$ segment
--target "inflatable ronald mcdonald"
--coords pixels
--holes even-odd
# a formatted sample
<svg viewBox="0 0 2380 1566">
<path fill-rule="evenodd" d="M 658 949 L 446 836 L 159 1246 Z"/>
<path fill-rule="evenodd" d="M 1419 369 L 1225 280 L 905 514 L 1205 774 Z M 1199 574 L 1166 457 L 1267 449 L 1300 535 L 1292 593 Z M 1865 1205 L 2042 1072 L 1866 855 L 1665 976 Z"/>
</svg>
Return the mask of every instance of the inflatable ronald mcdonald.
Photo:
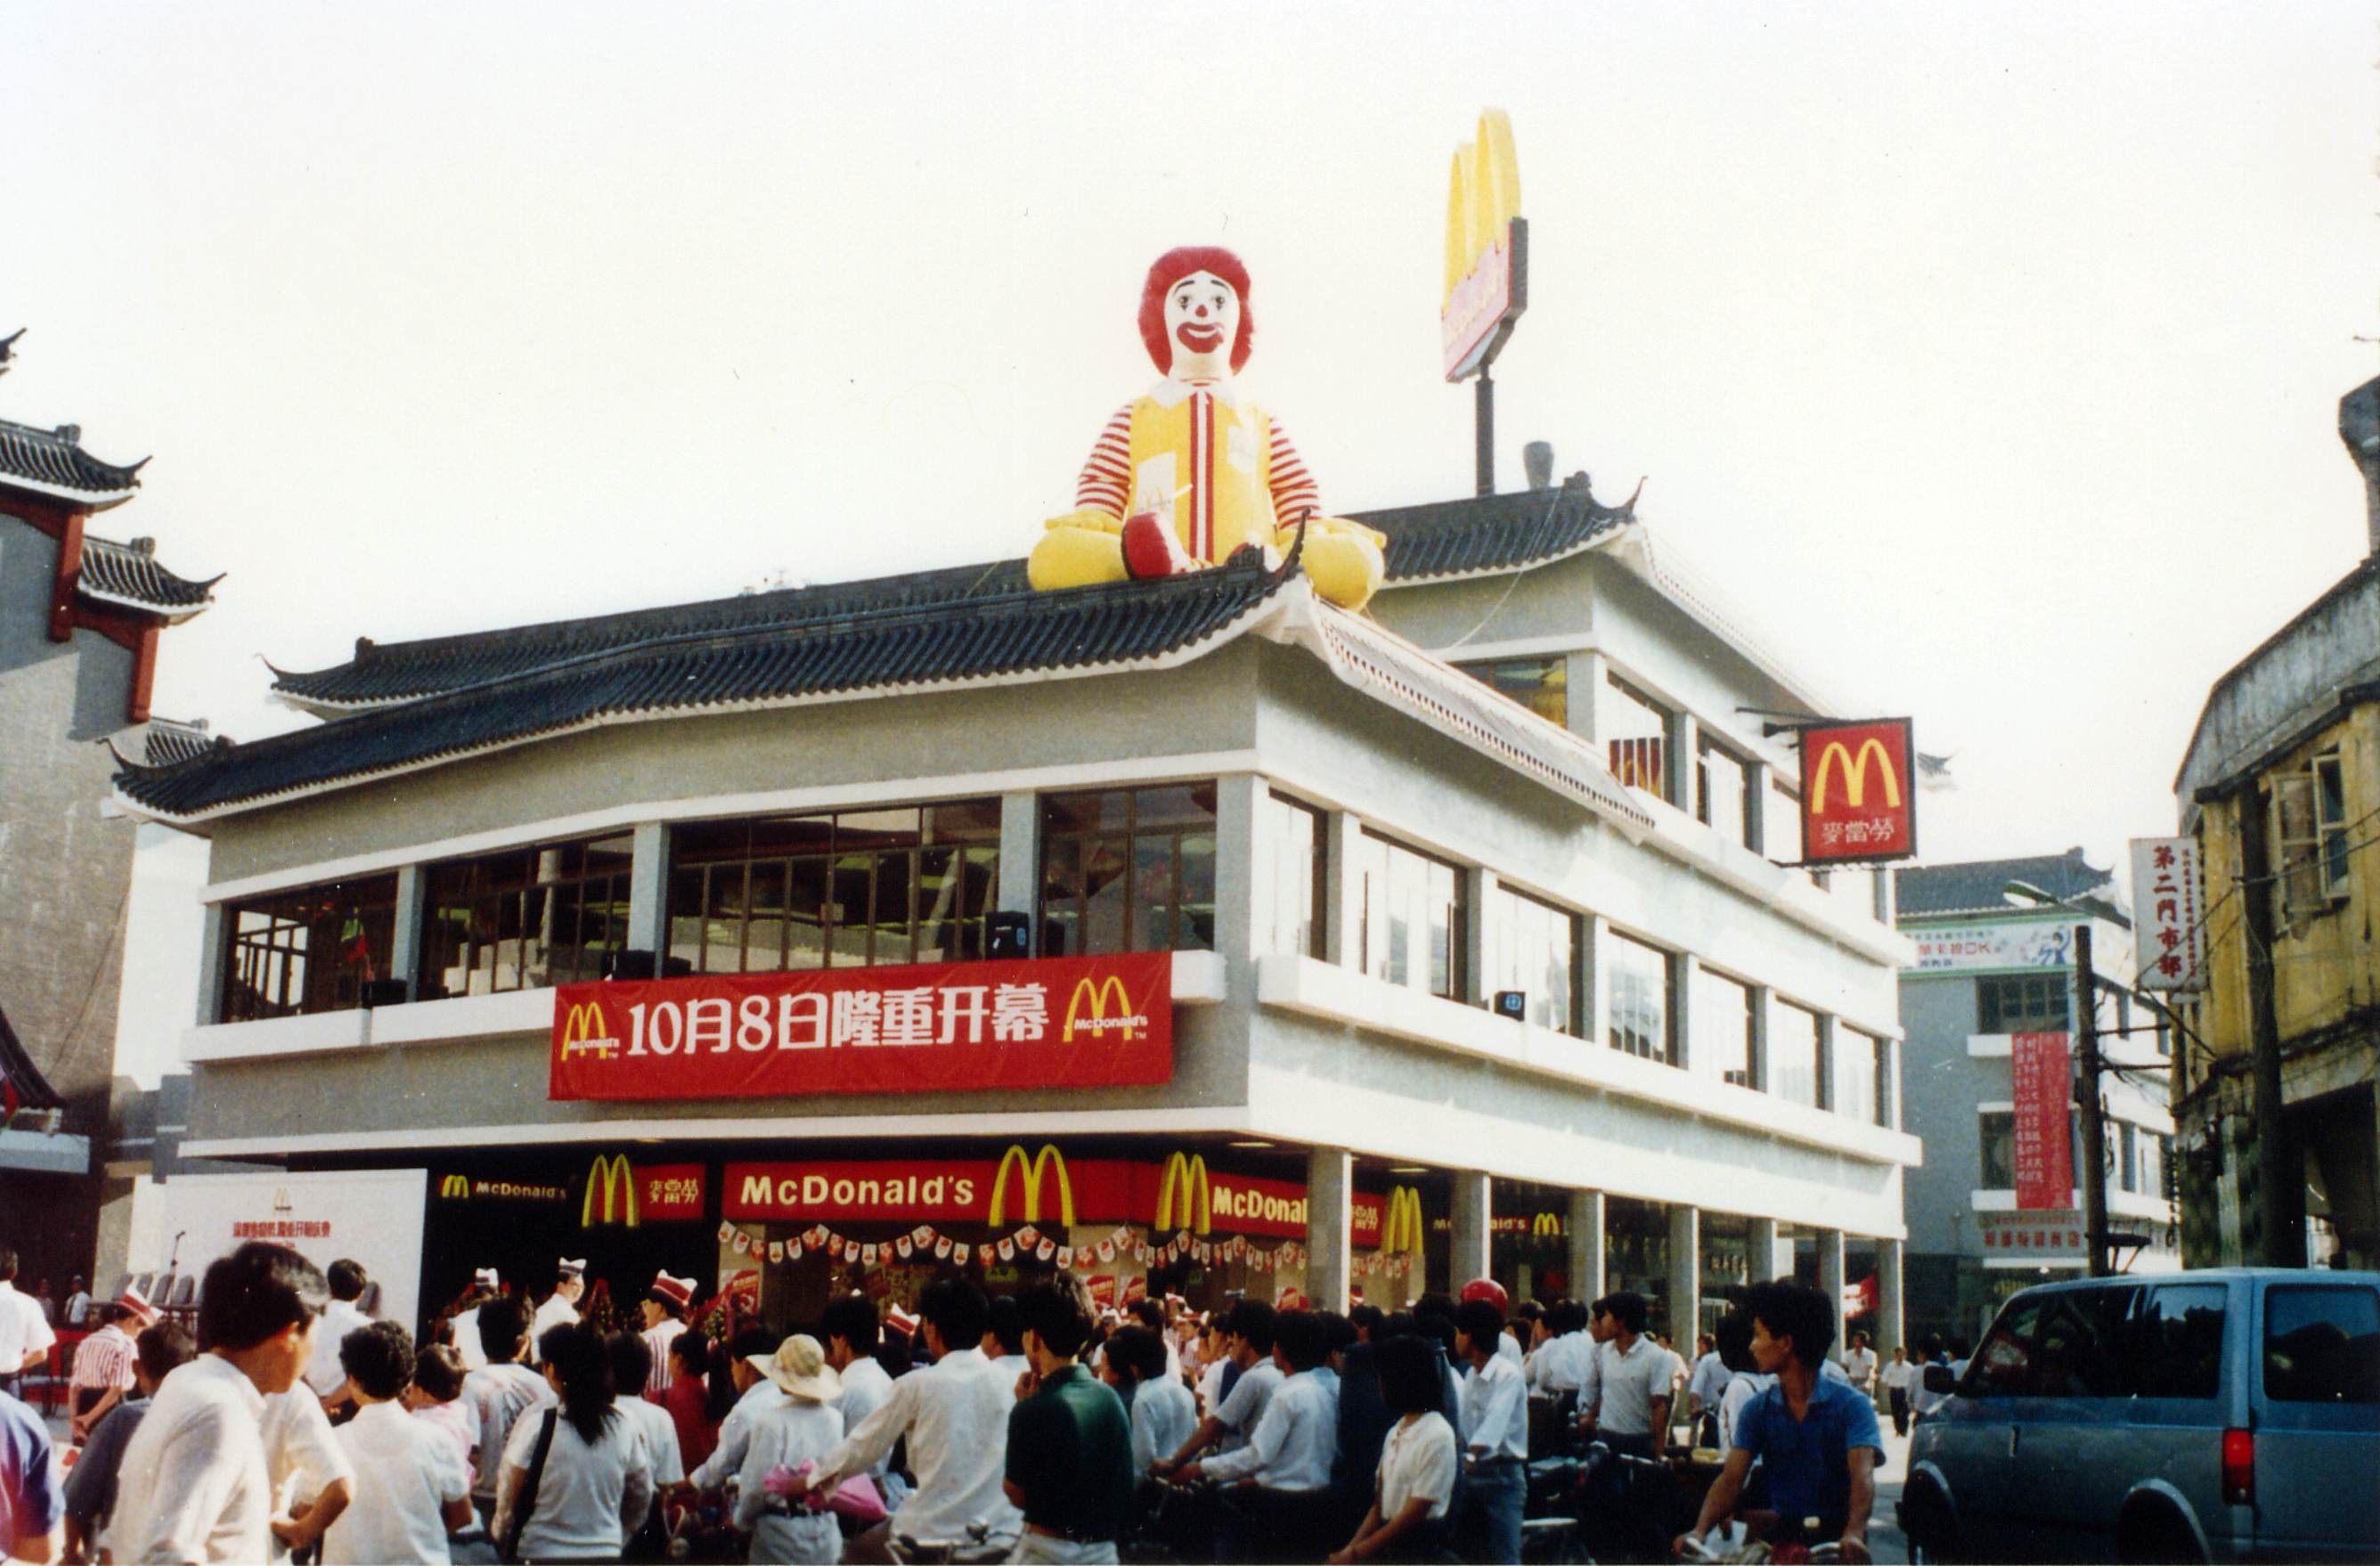
<svg viewBox="0 0 2380 1566">
<path fill-rule="evenodd" d="M 1361 609 L 1382 582 L 1381 535 L 1353 522 L 1321 516 L 1318 489 L 1280 424 L 1244 395 L 1234 379 L 1249 356 L 1252 333 L 1246 270 L 1230 250 L 1192 246 L 1161 256 L 1148 273 L 1138 319 L 1143 340 L 1165 380 L 1114 415 L 1095 447 L 1078 482 L 1075 511 L 1049 522 L 1027 564 L 1030 582 L 1040 589 L 1200 571 L 1251 545 L 1276 563 L 1287 555 L 1303 520 L 1306 529 L 1300 562 L 1321 596 L 1347 609 Z"/>
</svg>

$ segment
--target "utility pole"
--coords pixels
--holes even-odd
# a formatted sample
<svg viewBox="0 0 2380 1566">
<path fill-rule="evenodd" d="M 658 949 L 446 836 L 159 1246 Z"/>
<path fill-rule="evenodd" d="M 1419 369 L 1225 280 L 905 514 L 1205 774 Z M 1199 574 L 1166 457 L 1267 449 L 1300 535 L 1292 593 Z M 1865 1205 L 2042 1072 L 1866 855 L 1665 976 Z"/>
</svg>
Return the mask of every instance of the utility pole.
<svg viewBox="0 0 2380 1566">
<path fill-rule="evenodd" d="M 2092 928 L 2087 921 L 2075 928 L 2077 1059 L 2082 1099 L 2082 1147 L 2087 1275 L 2099 1278 L 2109 1274 L 2106 1169 L 2106 1126 L 2101 1087 L 2102 1068 L 2096 1022 L 2096 982 L 2093 960 Z"/>
<path fill-rule="evenodd" d="M 1483 362 L 1475 378 L 1475 493 L 1482 497 L 1494 495 L 1494 408 L 1493 387 L 1488 364 Z"/>
</svg>

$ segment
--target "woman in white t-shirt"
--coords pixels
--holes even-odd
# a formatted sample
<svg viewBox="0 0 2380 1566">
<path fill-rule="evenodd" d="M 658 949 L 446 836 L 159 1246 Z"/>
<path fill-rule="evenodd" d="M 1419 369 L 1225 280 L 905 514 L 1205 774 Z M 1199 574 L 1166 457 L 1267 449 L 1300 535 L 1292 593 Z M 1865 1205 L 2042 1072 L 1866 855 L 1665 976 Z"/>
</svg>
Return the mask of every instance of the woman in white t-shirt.
<svg viewBox="0 0 2380 1566">
<path fill-rule="evenodd" d="M 1378 1347 L 1376 1364 L 1383 1402 L 1401 1416 L 1385 1439 L 1378 1465 L 1375 1501 L 1348 1546 L 1328 1557 L 1331 1562 L 1436 1560 L 1439 1556 L 1459 1463 L 1457 1436 L 1438 1409 L 1441 1393 L 1436 1353 L 1424 1340 L 1408 1336 L 1387 1340 Z"/>
<path fill-rule="evenodd" d="M 538 1342 L 545 1374 L 560 1399 L 559 1409 L 524 1414 L 515 1422 L 500 1472 L 494 1534 L 499 1542 L 510 1536 L 516 1516 L 526 1508 L 527 1522 L 519 1525 L 517 1555 L 524 1561 L 616 1558 L 642 1523 L 653 1498 L 653 1476 L 644 1440 L 616 1408 L 607 1344 L 599 1330 L 577 1322 L 549 1327 Z M 552 1432 L 544 1464 L 533 1489 L 528 1483 L 537 1447 L 548 1428 Z"/>
</svg>

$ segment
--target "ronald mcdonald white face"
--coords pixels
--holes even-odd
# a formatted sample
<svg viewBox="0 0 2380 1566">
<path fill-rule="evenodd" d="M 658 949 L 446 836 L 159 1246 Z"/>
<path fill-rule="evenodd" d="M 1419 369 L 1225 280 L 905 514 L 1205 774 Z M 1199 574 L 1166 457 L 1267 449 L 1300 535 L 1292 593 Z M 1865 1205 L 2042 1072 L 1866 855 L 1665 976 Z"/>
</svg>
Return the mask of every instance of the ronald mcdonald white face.
<svg viewBox="0 0 2380 1566">
<path fill-rule="evenodd" d="M 1177 379 L 1219 376 L 1228 373 L 1230 348 L 1237 334 L 1242 306 L 1231 285 L 1210 273 L 1202 271 L 1188 274 L 1173 284 L 1165 296 L 1165 323 L 1167 334 L 1175 350 L 1171 374 Z"/>
</svg>

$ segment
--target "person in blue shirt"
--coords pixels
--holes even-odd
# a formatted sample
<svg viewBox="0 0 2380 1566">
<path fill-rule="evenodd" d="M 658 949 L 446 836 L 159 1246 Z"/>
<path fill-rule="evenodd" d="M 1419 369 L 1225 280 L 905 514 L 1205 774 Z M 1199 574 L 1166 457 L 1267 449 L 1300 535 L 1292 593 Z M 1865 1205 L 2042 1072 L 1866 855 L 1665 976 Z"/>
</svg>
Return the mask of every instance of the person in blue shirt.
<svg viewBox="0 0 2380 1566">
<path fill-rule="evenodd" d="M 0 1390 L 0 1555 L 11 1560 L 44 1561 L 52 1560 L 65 1508 L 49 1435 L 41 1418 L 11 1394 Z"/>
<path fill-rule="evenodd" d="M 1694 1529 L 1675 1542 L 1677 1552 L 1732 1514 L 1754 1461 L 1763 1464 L 1775 1519 L 1767 1535 L 1772 1544 L 1840 1542 L 1843 1561 L 1868 1562 L 1865 1536 L 1874 1499 L 1874 1469 L 1883 1451 L 1873 1403 L 1847 1383 L 1820 1376 L 1820 1367 L 1836 1338 L 1838 1311 L 1823 1291 L 1787 1280 L 1753 1285 L 1742 1307 L 1753 1322 L 1752 1354 L 1760 1372 L 1776 1375 L 1779 1382 L 1746 1405 L 1738 1418 L 1726 1464 L 1708 1493 Z"/>
</svg>

